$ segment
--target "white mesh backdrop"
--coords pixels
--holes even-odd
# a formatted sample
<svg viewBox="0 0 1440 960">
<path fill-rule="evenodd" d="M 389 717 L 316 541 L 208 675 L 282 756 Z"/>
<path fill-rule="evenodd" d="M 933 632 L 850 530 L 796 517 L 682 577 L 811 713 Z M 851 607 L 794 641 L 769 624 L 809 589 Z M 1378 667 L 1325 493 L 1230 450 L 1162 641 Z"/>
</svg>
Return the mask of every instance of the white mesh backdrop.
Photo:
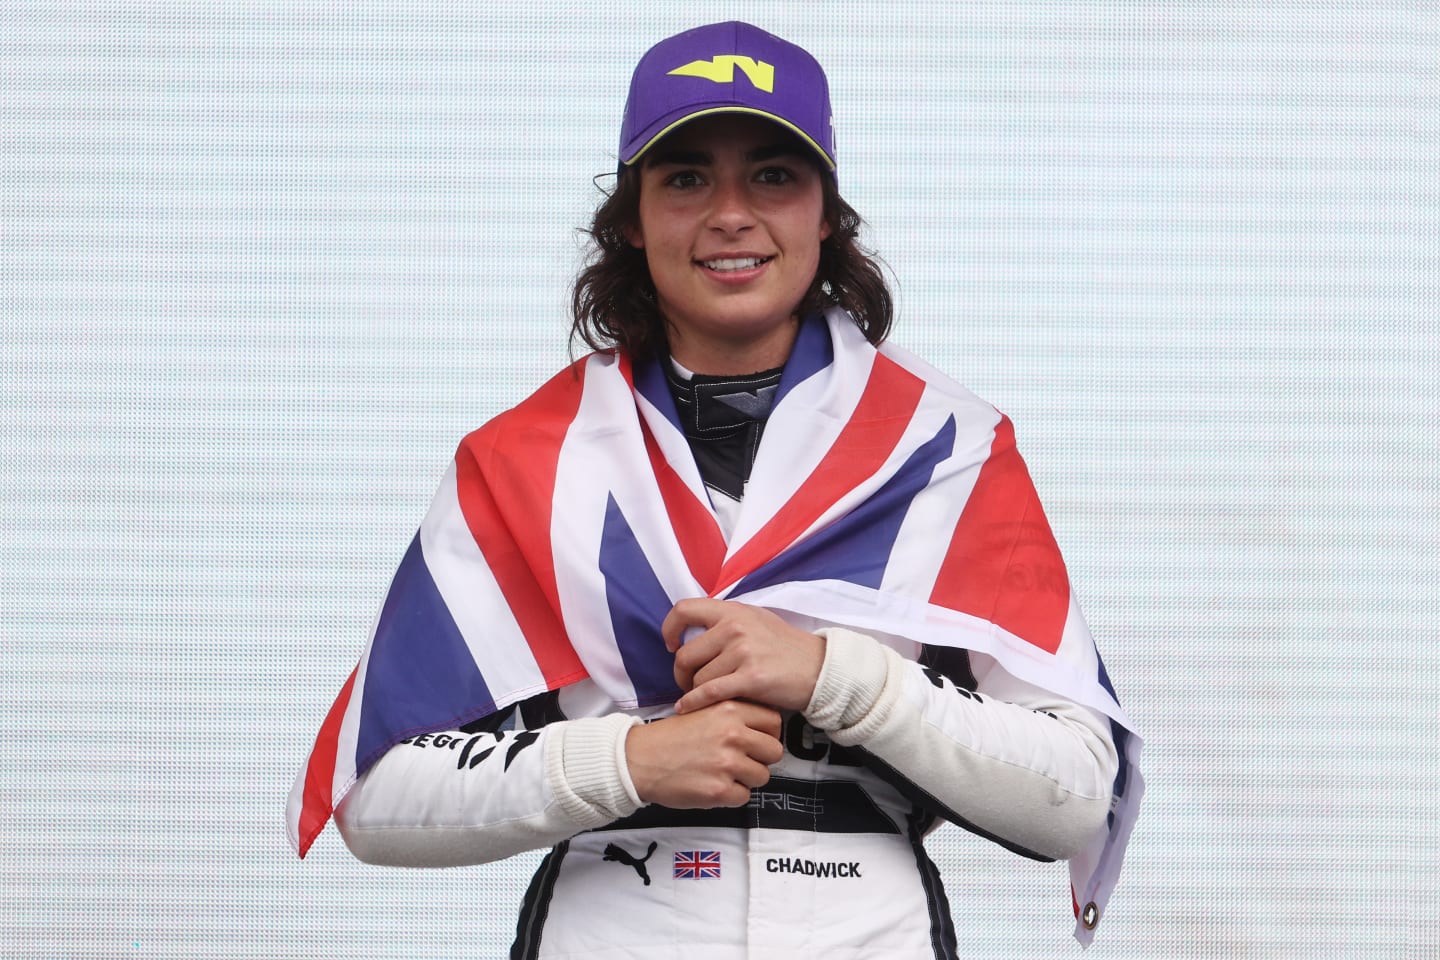
<svg viewBox="0 0 1440 960">
<path fill-rule="evenodd" d="M 1437 46 L 1434 6 L 1423 3 L 804 3 L 582 3 L 0 2 L 0 926 L 4 957 L 494 957 L 504 953 L 532 858 L 460 871 L 396 872 L 358 865 L 329 831 L 301 864 L 283 841 L 283 799 L 315 729 L 358 652 L 383 591 L 459 436 L 526 393 L 565 360 L 566 294 L 598 174 L 611 168 L 629 68 L 650 42 L 703 20 L 743 17 L 805 44 L 829 67 L 837 105 L 842 185 L 897 279 L 897 337 L 1010 413 L 1122 698 L 1147 734 L 1148 801 L 1111 914 L 1092 954 L 1103 957 L 1437 956 L 1437 377 Z M 965 950 L 993 957 L 1074 956 L 1062 865 L 1036 865 L 952 829 L 933 838 Z"/>
</svg>

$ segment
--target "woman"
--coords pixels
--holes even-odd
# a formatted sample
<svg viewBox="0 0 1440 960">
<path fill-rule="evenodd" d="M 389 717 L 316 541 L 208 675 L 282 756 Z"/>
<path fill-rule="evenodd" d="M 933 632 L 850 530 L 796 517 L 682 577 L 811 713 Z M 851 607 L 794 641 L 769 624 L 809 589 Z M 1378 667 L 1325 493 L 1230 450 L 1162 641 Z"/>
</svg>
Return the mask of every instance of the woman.
<svg viewBox="0 0 1440 960">
<path fill-rule="evenodd" d="M 394 582 L 365 657 L 333 708 L 291 801 L 292 836 L 303 851 L 342 795 L 335 818 L 350 850 L 365 862 L 423 867 L 477 863 L 550 846 L 525 898 L 512 957 L 952 957 L 957 951 L 947 901 L 922 839 L 943 818 L 1033 859 L 1071 859 L 1082 940 L 1098 921 L 1139 794 L 1132 739 L 1090 640 L 1005 418 L 909 354 L 884 344 L 892 309 L 880 272 L 855 243 L 859 219 L 838 195 L 826 77 L 806 51 L 743 23 L 703 26 L 657 44 L 636 66 L 623 125 L 618 183 L 592 223 L 595 257 L 576 283 L 573 333 L 597 350 L 465 440 Z"/>
</svg>

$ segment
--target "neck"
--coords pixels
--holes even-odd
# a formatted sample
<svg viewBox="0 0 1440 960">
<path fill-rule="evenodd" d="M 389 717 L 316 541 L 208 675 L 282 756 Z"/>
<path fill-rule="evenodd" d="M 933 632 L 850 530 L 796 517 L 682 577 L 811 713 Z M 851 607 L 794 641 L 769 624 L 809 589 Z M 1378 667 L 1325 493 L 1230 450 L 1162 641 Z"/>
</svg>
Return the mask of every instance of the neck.
<svg viewBox="0 0 1440 960">
<path fill-rule="evenodd" d="M 782 367 L 788 358 L 798 335 L 799 323 L 797 318 L 759 338 L 741 338 L 703 337 L 691 332 L 685 335 L 672 325 L 669 331 L 669 350 L 674 361 L 692 373 L 716 376 L 738 376 Z"/>
</svg>

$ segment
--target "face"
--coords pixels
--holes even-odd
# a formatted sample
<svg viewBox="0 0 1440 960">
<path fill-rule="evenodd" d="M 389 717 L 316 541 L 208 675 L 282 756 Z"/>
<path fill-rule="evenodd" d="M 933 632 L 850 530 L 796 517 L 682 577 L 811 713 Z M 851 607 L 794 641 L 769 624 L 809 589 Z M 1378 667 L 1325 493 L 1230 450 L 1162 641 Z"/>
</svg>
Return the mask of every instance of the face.
<svg viewBox="0 0 1440 960">
<path fill-rule="evenodd" d="M 742 374 L 783 365 L 798 330 L 797 308 L 818 272 L 820 244 L 831 232 L 823 216 L 822 171 L 799 140 L 764 118 L 740 115 L 719 115 L 690 122 L 651 148 L 642 162 L 638 227 L 629 234 L 630 243 L 644 251 L 674 359 L 695 373 Z"/>
</svg>

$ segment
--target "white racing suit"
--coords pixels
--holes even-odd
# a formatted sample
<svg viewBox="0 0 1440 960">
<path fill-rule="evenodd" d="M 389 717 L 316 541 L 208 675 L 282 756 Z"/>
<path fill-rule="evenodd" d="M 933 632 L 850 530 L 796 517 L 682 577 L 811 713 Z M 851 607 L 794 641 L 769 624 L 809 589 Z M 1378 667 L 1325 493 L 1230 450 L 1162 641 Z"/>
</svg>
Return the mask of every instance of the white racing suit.
<svg viewBox="0 0 1440 960">
<path fill-rule="evenodd" d="M 1114 882 L 1141 792 L 1137 741 L 1110 687 L 1005 417 L 898 347 L 872 348 L 842 311 L 804 322 L 763 427 L 736 445 L 755 458 L 749 478 L 724 468 L 733 455 L 715 456 L 703 409 L 688 408 L 650 365 L 632 366 L 624 355 L 591 354 L 464 441 L 392 584 L 366 652 L 329 712 L 286 806 L 291 836 L 302 856 L 333 810 L 348 847 L 365 862 L 414 866 L 468 865 L 551 847 L 523 900 L 513 958 L 919 958 L 957 955 L 947 902 L 921 839 L 942 818 L 1034 859 L 1068 859 L 1081 943 L 1088 942 Z M 667 716 L 679 694 L 658 625 L 679 598 L 705 596 L 754 604 L 826 639 L 825 661 L 808 705 L 784 721 L 785 755 L 743 808 L 687 811 L 642 804 L 628 773 L 625 738 L 633 725 Z"/>
<path fill-rule="evenodd" d="M 824 668 L 809 708 L 784 722 L 785 755 L 744 808 L 689 811 L 640 804 L 623 758 L 625 735 L 631 725 L 668 714 L 669 708 L 621 712 L 589 681 L 537 697 L 461 730 L 415 737 L 394 747 L 361 779 L 336 814 L 349 849 L 368 863 L 438 866 L 483 862 L 552 845 L 524 896 L 512 958 L 671 958 L 945 958 L 958 956 L 946 895 L 921 839 L 943 818 L 1034 859 L 1065 858 L 1086 844 L 1105 821 L 1117 760 L 1107 717 L 1017 680 L 979 653 L 925 647 L 912 662 L 871 637 L 831 627 Z"/>
</svg>

